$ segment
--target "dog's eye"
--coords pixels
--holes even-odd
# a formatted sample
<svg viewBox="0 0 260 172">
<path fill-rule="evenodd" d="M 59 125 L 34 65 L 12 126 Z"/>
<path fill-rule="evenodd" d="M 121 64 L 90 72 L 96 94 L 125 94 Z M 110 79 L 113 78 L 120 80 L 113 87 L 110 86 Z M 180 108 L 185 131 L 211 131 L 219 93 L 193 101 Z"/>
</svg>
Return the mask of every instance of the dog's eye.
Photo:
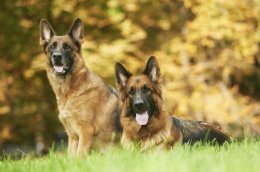
<svg viewBox="0 0 260 172">
<path fill-rule="evenodd" d="M 135 89 L 132 87 L 131 87 L 128 93 L 130 95 L 136 94 L 135 93 Z"/>
<path fill-rule="evenodd" d="M 65 50 L 70 50 L 71 49 L 70 45 L 66 44 L 64 44 L 63 47 Z"/>
<path fill-rule="evenodd" d="M 144 85 L 142 88 L 142 92 L 145 93 L 147 93 L 151 90 L 146 86 L 148 85 Z"/>
<path fill-rule="evenodd" d="M 52 50 L 56 48 L 56 43 L 54 42 L 50 47 L 51 51 Z"/>
</svg>

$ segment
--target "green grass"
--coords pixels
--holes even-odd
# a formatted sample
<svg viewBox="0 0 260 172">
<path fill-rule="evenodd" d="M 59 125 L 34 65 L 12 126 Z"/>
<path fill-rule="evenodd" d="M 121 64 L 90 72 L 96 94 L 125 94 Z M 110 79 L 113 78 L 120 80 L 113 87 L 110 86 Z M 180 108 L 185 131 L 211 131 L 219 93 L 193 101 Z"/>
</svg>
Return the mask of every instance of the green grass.
<svg viewBox="0 0 260 172">
<path fill-rule="evenodd" d="M 220 147 L 216 146 L 202 145 L 189 146 L 187 145 L 174 147 L 171 151 L 161 151 L 155 150 L 144 153 L 137 150 L 129 151 L 118 149 L 109 150 L 109 151 L 103 154 L 96 152 L 91 153 L 90 155 L 83 159 L 67 157 L 69 156 L 56 153 L 51 153 L 47 156 L 40 158 L 35 158 L 28 156 L 23 157 L 21 160 L 14 161 L 7 158 L 0 162 L 0 172 L 17 171 L 36 172 L 45 171 L 64 171 L 73 172 L 82 171 L 86 172 L 91 171 L 100 172 L 104 171 L 109 172 L 123 171 L 121 172 L 134 171 L 145 171 L 154 172 L 175 171 L 175 172 L 182 171 L 192 172 L 199 171 L 207 171 L 214 172 L 225 171 L 232 172 L 230 171 L 252 172 L 260 170 L 260 141 L 247 141 L 249 140 L 238 143 L 231 143 Z"/>
</svg>

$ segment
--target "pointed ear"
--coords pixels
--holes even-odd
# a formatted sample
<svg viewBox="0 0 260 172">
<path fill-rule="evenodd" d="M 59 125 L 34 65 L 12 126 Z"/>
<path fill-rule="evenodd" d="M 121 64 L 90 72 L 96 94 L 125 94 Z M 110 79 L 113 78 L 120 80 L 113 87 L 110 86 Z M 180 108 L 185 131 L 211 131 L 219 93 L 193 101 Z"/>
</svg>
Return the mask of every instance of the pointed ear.
<svg viewBox="0 0 260 172">
<path fill-rule="evenodd" d="M 82 20 L 79 18 L 78 18 L 75 20 L 74 21 L 70 29 L 67 34 L 71 37 L 74 42 L 81 44 L 83 42 L 84 32 L 84 28 Z"/>
<path fill-rule="evenodd" d="M 56 35 L 55 31 L 53 29 L 50 24 L 49 24 L 47 20 L 43 19 L 40 22 L 40 45 L 44 45 L 43 46 L 49 43 L 52 37 L 52 36 Z"/>
<path fill-rule="evenodd" d="M 151 56 L 148 61 L 145 69 L 143 73 L 144 74 L 148 76 L 153 82 L 157 82 L 159 80 L 160 76 L 160 70 L 158 62 L 156 58 L 157 57 Z"/>
<path fill-rule="evenodd" d="M 125 68 L 121 63 L 117 62 L 115 66 L 115 70 L 116 82 L 121 88 L 124 88 L 126 85 L 127 81 L 132 74 L 125 69 Z"/>
</svg>

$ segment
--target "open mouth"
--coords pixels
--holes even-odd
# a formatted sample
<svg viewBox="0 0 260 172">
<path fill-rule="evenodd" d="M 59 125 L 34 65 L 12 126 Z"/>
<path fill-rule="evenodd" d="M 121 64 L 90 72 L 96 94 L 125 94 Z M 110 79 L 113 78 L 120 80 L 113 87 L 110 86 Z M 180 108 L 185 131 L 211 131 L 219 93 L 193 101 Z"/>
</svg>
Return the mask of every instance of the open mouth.
<svg viewBox="0 0 260 172">
<path fill-rule="evenodd" d="M 149 115 L 147 111 L 145 111 L 141 113 L 136 113 L 136 118 L 135 116 L 136 122 L 140 125 L 146 125 L 147 124 L 149 119 Z"/>
<path fill-rule="evenodd" d="M 53 68 L 56 74 L 65 74 L 68 70 L 69 68 L 69 64 L 65 65 L 64 66 L 62 65 L 54 65 Z"/>
</svg>

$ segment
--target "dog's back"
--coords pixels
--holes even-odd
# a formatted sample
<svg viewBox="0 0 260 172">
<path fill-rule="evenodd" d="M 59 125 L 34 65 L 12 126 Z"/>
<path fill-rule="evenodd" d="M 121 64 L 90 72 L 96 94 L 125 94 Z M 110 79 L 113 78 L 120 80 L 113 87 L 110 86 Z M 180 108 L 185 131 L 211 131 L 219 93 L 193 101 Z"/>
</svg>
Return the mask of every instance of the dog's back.
<svg viewBox="0 0 260 172">
<path fill-rule="evenodd" d="M 198 121 L 184 120 L 179 118 L 173 117 L 172 118 L 172 123 L 182 135 L 182 143 L 190 143 L 192 144 L 199 141 L 206 142 L 215 142 L 219 144 L 222 144 L 227 141 L 230 141 L 230 136 L 219 127 L 213 124 L 208 123 L 203 121 Z"/>
</svg>

